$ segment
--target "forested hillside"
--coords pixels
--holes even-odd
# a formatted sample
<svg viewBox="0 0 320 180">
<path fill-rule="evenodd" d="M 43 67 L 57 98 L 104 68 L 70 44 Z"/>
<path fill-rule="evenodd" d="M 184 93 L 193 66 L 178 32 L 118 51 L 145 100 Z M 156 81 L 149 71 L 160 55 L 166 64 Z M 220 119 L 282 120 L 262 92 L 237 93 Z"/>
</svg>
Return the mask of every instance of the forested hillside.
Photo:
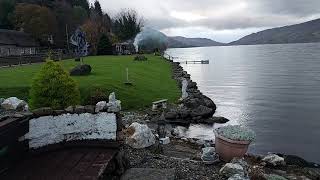
<svg viewBox="0 0 320 180">
<path fill-rule="evenodd" d="M 87 39 L 91 46 L 91 54 L 97 54 L 97 46 L 101 37 L 106 36 L 108 37 L 108 43 L 123 41 L 135 37 L 136 34 L 140 32 L 143 25 L 142 18 L 133 10 L 127 9 L 120 12 L 113 18 L 110 17 L 108 13 L 103 11 L 98 0 L 91 4 L 86 0 L 0 0 L 0 29 L 6 29 L 23 31 L 32 35 L 36 40 L 40 42 L 41 46 L 56 48 L 67 48 L 68 44 L 68 39 L 79 26 L 86 34 Z"/>
</svg>

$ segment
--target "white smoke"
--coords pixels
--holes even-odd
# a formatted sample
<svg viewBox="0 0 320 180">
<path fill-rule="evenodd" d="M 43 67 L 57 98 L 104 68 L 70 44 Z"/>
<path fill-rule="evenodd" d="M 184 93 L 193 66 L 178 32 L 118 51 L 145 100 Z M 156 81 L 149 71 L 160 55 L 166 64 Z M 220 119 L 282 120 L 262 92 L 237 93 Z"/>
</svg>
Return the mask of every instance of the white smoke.
<svg viewBox="0 0 320 180">
<path fill-rule="evenodd" d="M 134 44 L 137 53 L 139 50 L 152 51 L 155 49 L 163 50 L 167 48 L 168 40 L 167 36 L 159 31 L 149 28 L 146 27 L 136 36 L 133 44 Z"/>
</svg>

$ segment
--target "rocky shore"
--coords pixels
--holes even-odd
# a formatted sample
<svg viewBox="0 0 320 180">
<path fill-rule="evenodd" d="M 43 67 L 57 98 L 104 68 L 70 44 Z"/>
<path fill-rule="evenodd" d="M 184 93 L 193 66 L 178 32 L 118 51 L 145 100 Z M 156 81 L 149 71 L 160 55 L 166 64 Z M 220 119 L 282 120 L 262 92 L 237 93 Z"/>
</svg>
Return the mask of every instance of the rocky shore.
<svg viewBox="0 0 320 180">
<path fill-rule="evenodd" d="M 186 90 L 189 97 L 180 100 L 178 105 L 170 104 L 165 111 L 151 111 L 152 108 L 134 112 L 123 112 L 122 121 L 125 127 L 129 127 L 131 123 L 137 122 L 148 126 L 156 137 L 156 141 L 154 145 L 146 148 L 133 148 L 129 145 L 125 143 L 121 148 L 127 156 L 128 162 L 128 168 L 135 169 L 126 173 L 123 177 L 138 177 L 141 170 L 150 173 L 150 179 L 158 179 L 151 174 L 161 173 L 165 179 L 204 179 L 253 180 L 280 180 L 291 179 L 297 180 L 320 179 L 320 166 L 314 163 L 310 163 L 299 157 L 279 154 L 270 154 L 264 157 L 255 155 L 247 155 L 242 159 L 235 159 L 228 163 L 217 161 L 209 164 L 203 161 L 204 148 L 214 148 L 215 145 L 213 141 L 206 141 L 198 139 L 187 138 L 180 135 L 175 125 L 189 126 L 192 123 L 203 123 L 207 124 L 220 123 L 227 123 L 229 120 L 223 117 L 214 117 L 216 106 L 212 100 L 201 93 L 198 88 L 196 83 L 191 80 L 189 75 L 178 63 L 170 61 L 173 69 L 173 77 L 178 83 L 183 90 L 183 81 L 188 81 Z M 159 126 L 165 126 L 165 136 L 170 137 L 170 143 L 161 145 L 159 135 Z M 144 179 L 146 176 L 143 172 L 140 178 Z M 153 172 L 149 172 L 152 168 Z"/>
</svg>

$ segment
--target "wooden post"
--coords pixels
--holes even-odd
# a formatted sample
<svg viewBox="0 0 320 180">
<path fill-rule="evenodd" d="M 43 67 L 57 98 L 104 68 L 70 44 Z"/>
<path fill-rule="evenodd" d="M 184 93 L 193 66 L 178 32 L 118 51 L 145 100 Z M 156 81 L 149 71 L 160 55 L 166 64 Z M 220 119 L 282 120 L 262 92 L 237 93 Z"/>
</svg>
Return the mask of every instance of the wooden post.
<svg viewBox="0 0 320 180">
<path fill-rule="evenodd" d="M 126 68 L 126 71 L 127 75 L 126 73 L 127 77 L 127 82 L 129 82 L 129 78 L 128 74 L 129 74 L 128 68 Z"/>
</svg>

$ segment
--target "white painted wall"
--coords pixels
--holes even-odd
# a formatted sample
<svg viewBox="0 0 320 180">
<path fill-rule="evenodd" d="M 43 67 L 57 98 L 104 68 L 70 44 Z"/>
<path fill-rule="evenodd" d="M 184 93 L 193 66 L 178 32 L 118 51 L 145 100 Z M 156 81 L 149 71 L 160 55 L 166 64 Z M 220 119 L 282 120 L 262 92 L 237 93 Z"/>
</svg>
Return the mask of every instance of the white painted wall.
<svg viewBox="0 0 320 180">
<path fill-rule="evenodd" d="M 30 120 L 29 125 L 30 125 L 28 134 L 26 134 L 26 138 L 29 139 L 29 148 L 37 148 L 45 146 L 51 144 L 55 144 L 63 141 L 80 140 L 116 140 L 116 136 L 117 126 L 116 117 L 114 113 L 106 113 L 92 114 L 86 113 L 84 114 L 66 114 L 58 116 L 46 116 Z"/>
</svg>

